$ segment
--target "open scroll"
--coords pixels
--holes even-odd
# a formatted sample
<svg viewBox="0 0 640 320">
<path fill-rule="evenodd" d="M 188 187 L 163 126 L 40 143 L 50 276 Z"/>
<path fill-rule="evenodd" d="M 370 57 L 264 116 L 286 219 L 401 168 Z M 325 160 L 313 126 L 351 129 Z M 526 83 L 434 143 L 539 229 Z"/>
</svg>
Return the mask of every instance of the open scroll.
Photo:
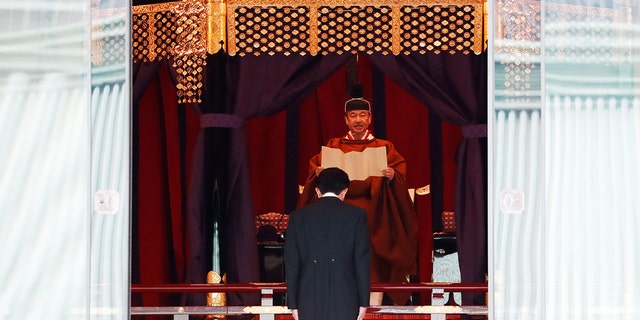
<svg viewBox="0 0 640 320">
<path fill-rule="evenodd" d="M 339 149 L 326 147 L 323 146 L 321 152 L 321 168 L 337 167 L 345 171 L 349 176 L 350 180 L 364 180 L 370 176 L 382 176 L 382 170 L 388 167 L 387 162 L 386 147 L 377 147 L 367 148 L 360 152 L 355 151 L 344 153 Z"/>
</svg>

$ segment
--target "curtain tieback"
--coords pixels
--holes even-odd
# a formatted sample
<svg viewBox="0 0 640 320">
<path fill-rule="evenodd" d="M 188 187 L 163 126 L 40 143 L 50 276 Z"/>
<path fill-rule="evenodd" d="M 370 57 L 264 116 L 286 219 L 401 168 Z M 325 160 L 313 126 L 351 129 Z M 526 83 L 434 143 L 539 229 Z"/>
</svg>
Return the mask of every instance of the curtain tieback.
<svg viewBox="0 0 640 320">
<path fill-rule="evenodd" d="M 200 127 L 203 128 L 217 127 L 232 128 L 237 128 L 241 127 L 244 123 L 244 119 L 238 116 L 230 114 L 214 113 L 207 113 L 201 115 L 200 120 Z"/>
<path fill-rule="evenodd" d="M 464 139 L 465 138 L 480 138 L 487 137 L 487 124 L 476 124 L 472 125 L 462 126 L 462 131 Z"/>
</svg>

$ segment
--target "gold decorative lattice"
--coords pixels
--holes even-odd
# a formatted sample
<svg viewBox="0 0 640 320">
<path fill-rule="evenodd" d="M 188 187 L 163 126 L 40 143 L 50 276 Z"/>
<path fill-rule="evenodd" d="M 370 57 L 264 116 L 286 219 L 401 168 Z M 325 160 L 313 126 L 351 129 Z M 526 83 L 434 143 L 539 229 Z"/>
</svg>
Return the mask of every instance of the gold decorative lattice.
<svg viewBox="0 0 640 320">
<path fill-rule="evenodd" d="M 257 54 L 278 52 L 288 54 L 302 52 L 306 52 L 308 46 L 309 30 L 309 19 L 308 8 L 304 7 L 293 7 L 289 6 L 279 7 L 239 7 L 235 9 L 233 15 L 235 22 L 235 46 L 240 52 Z"/>
<path fill-rule="evenodd" d="M 178 103 L 200 102 L 203 89 L 203 71 L 206 64 L 207 42 L 207 8 L 199 1 L 188 1 L 184 1 L 134 7 L 132 19 L 132 54 L 133 62 L 146 62 L 172 58 L 177 74 Z"/>
<path fill-rule="evenodd" d="M 176 70 L 178 74 L 177 78 L 178 100 L 180 103 L 191 102 L 201 102 L 201 96 L 203 92 L 203 73 L 206 62 L 207 47 L 206 44 L 206 24 L 200 22 L 206 21 L 206 9 L 200 2 L 184 2 L 179 4 L 175 9 L 176 15 L 175 20 L 178 27 L 176 30 L 176 44 L 172 49 L 174 60 L 173 66 Z"/>
<path fill-rule="evenodd" d="M 482 13 L 477 13 L 482 7 L 463 5 L 451 5 L 449 6 L 425 6 L 411 7 L 407 6 L 402 8 L 401 24 L 401 33 L 403 53 L 408 54 L 412 52 L 417 52 L 421 53 L 432 52 L 438 53 L 447 52 L 453 53 L 458 52 L 469 53 L 482 45 L 483 36 L 482 24 L 478 24 L 474 15 L 482 16 Z M 481 42 L 476 46 L 476 41 Z"/>
<path fill-rule="evenodd" d="M 151 60 L 155 60 L 155 56 L 150 55 L 150 44 L 153 40 L 152 33 L 149 33 L 149 21 L 152 14 L 146 13 L 140 14 L 133 14 L 131 23 L 132 25 L 132 58 L 134 62 L 147 62 Z"/>
<path fill-rule="evenodd" d="M 388 53 L 392 53 L 392 33 L 391 16 L 392 12 L 391 8 L 387 6 L 375 7 L 371 6 L 361 7 L 333 7 L 323 6 L 318 9 L 318 28 L 319 48 L 324 53 L 364 52 L 370 54 L 374 52 Z"/>
<path fill-rule="evenodd" d="M 378 0 L 362 1 L 332 0 L 320 1 L 287 1 L 283 0 L 269 1 L 255 1 L 250 4 L 240 0 L 227 0 L 228 15 L 227 19 L 228 51 L 231 55 L 291 53 L 307 54 L 359 53 L 407 54 L 413 52 L 479 53 L 485 50 L 484 9 L 484 2 L 480 0 L 454 0 L 430 4 L 418 1 L 397 1 L 392 4 Z"/>
<path fill-rule="evenodd" d="M 230 55 L 291 54 L 367 53 L 400 54 L 435 52 L 440 53 L 480 53 L 486 49 L 485 10 L 484 0 L 460 0 L 438 1 L 396 0 L 391 3 L 380 0 L 198 0 L 184 0 L 175 2 L 138 6 L 133 6 L 132 29 L 132 62 L 146 62 L 172 58 L 179 75 L 178 92 L 180 102 L 199 102 L 202 91 L 202 74 L 206 61 L 206 54 L 226 49 Z"/>
<path fill-rule="evenodd" d="M 171 52 L 168 50 L 176 45 L 176 24 L 174 20 L 174 11 L 177 3 L 167 3 L 163 4 L 134 7 L 134 13 L 132 17 L 132 57 L 134 62 L 141 61 L 146 62 L 171 58 Z"/>
</svg>

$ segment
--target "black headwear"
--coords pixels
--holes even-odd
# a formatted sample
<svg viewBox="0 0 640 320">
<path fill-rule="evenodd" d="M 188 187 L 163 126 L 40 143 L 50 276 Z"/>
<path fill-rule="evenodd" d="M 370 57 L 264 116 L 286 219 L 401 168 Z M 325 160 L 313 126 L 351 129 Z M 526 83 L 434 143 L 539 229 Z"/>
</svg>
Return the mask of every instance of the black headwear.
<svg viewBox="0 0 640 320">
<path fill-rule="evenodd" d="M 363 97 L 363 89 L 361 83 L 355 83 L 350 91 L 350 96 L 353 97 L 345 102 L 345 113 L 350 111 L 357 110 L 363 110 L 370 111 L 370 105 L 369 101 L 365 100 Z"/>
</svg>

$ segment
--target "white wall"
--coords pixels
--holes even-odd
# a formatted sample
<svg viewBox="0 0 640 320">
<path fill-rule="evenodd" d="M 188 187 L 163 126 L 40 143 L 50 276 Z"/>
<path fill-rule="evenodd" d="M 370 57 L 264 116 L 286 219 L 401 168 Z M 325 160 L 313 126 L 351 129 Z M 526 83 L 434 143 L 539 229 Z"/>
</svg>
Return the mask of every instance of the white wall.
<svg viewBox="0 0 640 320">
<path fill-rule="evenodd" d="M 129 113 L 128 38 L 128 1 L 103 1 L 100 8 L 91 8 L 91 0 L 41 1 L 7 0 L 0 3 L 0 258 L 0 319 L 52 319 L 127 318 L 129 281 Z M 91 64 L 92 52 L 104 45 L 87 30 L 103 30 L 104 16 L 94 14 L 110 6 L 117 9 L 111 13 L 112 19 L 124 21 L 113 30 L 127 50 L 121 54 L 127 56 L 124 60 L 107 67 L 103 64 Z M 97 189 L 112 189 L 120 193 L 120 203 L 115 214 L 97 214 L 94 210 L 93 195 Z M 101 81 L 107 68 L 109 81 Z"/>
<path fill-rule="evenodd" d="M 637 299 L 640 295 L 640 277 L 636 274 L 640 263 L 640 219 L 636 213 L 640 200 L 637 184 L 640 174 L 637 164 L 640 139 L 640 74 L 637 69 L 640 53 L 636 47 L 640 40 L 640 11 L 635 1 L 605 1 L 550 1 L 492 2 L 494 18 L 493 68 L 490 91 L 496 96 L 491 106 L 491 139 L 490 186 L 493 193 L 490 199 L 490 298 L 492 319 L 636 319 L 640 314 Z M 500 196 L 504 189 L 517 189 L 524 193 L 523 211 L 510 212 Z"/>
</svg>

